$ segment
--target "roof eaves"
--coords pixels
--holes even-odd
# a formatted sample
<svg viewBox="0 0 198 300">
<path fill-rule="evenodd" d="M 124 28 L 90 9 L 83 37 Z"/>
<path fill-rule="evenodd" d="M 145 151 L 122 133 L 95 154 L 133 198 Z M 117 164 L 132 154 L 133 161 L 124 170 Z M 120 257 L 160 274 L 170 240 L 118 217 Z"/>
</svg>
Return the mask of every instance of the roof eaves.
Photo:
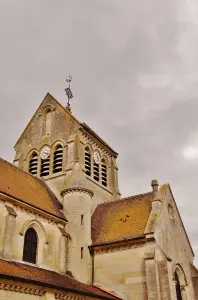
<svg viewBox="0 0 198 300">
<path fill-rule="evenodd" d="M 80 124 L 84 130 L 94 137 L 97 140 L 101 143 L 109 150 L 117 157 L 118 155 L 118 153 L 114 150 L 100 137 L 95 133 L 96 132 L 92 130 L 86 123 L 83 122 L 81 123 Z"/>
<path fill-rule="evenodd" d="M 1 273 L 0 276 L 0 278 L 8 279 L 16 281 L 16 279 L 18 279 L 22 282 L 26 283 L 35 284 L 39 286 L 41 286 L 55 289 L 65 291 L 67 291 L 87 296 L 91 296 L 95 298 L 105 299 L 109 299 L 112 300 L 112 296 L 111 298 L 106 296 L 98 295 L 88 291 L 87 292 L 79 290 L 76 288 L 71 288 L 61 287 L 55 284 L 42 282 L 38 281 L 39 280 L 23 278 L 19 276 L 9 275 L 5 275 Z M 112 295 L 115 297 L 117 296 Z"/>
<path fill-rule="evenodd" d="M 38 211 L 44 212 L 44 213 L 61 221 L 65 223 L 69 221 L 64 217 L 58 216 L 49 212 L 34 205 L 26 202 L 18 198 L 8 194 L 3 191 L 0 190 L 0 194 L 4 195 L 4 196 L 14 200 L 15 201 L 17 201 L 28 207 L 31 207 L 37 210 Z"/>
</svg>

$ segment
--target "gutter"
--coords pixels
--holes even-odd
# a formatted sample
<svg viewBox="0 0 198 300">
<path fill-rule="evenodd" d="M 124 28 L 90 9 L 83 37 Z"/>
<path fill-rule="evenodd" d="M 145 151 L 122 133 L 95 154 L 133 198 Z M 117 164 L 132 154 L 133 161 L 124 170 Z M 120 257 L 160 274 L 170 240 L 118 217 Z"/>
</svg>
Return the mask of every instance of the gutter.
<svg viewBox="0 0 198 300">
<path fill-rule="evenodd" d="M 144 234 L 142 235 L 136 236 L 127 238 L 123 238 L 119 240 L 112 241 L 99 243 L 92 244 L 90 247 L 93 248 L 100 246 L 108 246 L 121 243 L 126 242 L 132 241 L 139 240 L 143 239 L 146 240 L 146 238 Z"/>
</svg>

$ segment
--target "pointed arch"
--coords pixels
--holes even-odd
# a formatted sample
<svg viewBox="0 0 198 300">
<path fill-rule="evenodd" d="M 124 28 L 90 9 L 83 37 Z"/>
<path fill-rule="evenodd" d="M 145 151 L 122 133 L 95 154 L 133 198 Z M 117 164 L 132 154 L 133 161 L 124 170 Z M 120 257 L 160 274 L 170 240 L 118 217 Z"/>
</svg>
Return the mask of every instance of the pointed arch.
<svg viewBox="0 0 198 300">
<path fill-rule="evenodd" d="M 41 222 L 36 219 L 32 219 L 34 220 L 29 220 L 24 223 L 21 229 L 20 234 L 21 235 L 23 236 L 25 233 L 27 229 L 31 227 L 35 229 L 39 237 L 41 237 L 42 236 L 44 240 L 45 245 L 46 244 L 48 243 L 47 239 L 47 235 L 45 230 L 44 227 Z"/>
<path fill-rule="evenodd" d="M 36 219 L 32 219 L 34 220 L 29 220 L 25 222 L 22 226 L 20 233 L 20 235 L 24 236 L 24 248 L 22 251 L 22 258 L 24 261 L 28 261 L 40 265 L 43 260 L 45 250 L 46 252 L 46 247 L 48 247 L 48 244 L 47 235 L 43 225 L 42 226 L 41 222 Z M 26 253 L 27 249 L 29 249 L 30 245 L 32 243 L 33 247 L 31 257 L 27 256 L 30 255 Z M 37 245 L 36 242 L 35 233 L 33 238 L 33 230 L 29 231 L 27 230 L 32 229 L 36 232 L 37 240 Z M 32 234 L 32 240 L 30 239 L 30 237 L 26 238 L 26 233 L 28 232 L 27 236 Z M 33 257 L 35 261 L 35 251 L 36 253 L 36 261 L 37 262 L 33 262 Z M 27 243 L 25 239 L 29 239 L 28 242 Z M 29 260 L 27 259 L 31 259 L 31 261 Z M 30 241 L 31 240 L 32 242 L 30 243 Z"/>
<path fill-rule="evenodd" d="M 59 143 L 55 146 L 53 154 L 53 173 L 57 173 L 62 171 L 63 169 L 63 145 L 60 143 Z"/>
<path fill-rule="evenodd" d="M 187 282 L 185 274 L 181 266 L 180 265 L 176 265 L 174 272 L 175 287 L 177 300 L 182 300 L 184 295 L 185 298 L 185 288 L 187 284 Z"/>
<path fill-rule="evenodd" d="M 29 173 L 31 173 L 33 175 L 37 175 L 38 171 L 38 154 L 34 149 L 33 152 L 30 154 L 29 159 L 29 164 L 28 169 Z"/>
</svg>

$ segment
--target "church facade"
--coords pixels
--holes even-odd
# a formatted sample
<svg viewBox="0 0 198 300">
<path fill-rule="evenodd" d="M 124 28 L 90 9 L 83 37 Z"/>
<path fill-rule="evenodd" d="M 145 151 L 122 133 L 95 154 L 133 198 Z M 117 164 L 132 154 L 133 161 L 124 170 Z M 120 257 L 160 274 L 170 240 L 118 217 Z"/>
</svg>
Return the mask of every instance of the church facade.
<svg viewBox="0 0 198 300">
<path fill-rule="evenodd" d="M 51 95 L 48 93 L 37 110 L 14 147 L 16 152 L 13 165 L 0 158 L 0 298 L 1 299 L 40 299 L 98 299 L 171 300 L 198 300 L 198 272 L 193 263 L 194 254 L 178 210 L 169 184 L 158 185 L 157 179 L 151 181 L 151 190 L 143 194 L 122 198 L 118 186 L 118 169 L 116 161 L 118 154 L 87 125 L 80 122 Z"/>
</svg>

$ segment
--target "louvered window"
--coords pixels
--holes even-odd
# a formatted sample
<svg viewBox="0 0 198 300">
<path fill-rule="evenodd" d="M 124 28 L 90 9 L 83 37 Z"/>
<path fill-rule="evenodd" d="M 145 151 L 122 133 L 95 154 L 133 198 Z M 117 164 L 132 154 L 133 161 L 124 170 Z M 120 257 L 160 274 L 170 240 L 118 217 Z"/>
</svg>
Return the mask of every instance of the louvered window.
<svg viewBox="0 0 198 300">
<path fill-rule="evenodd" d="M 63 149 L 62 145 L 58 145 L 55 149 L 54 153 L 53 162 L 53 173 L 57 173 L 62 171 L 63 165 L 62 167 L 63 161 Z"/>
<path fill-rule="evenodd" d="M 29 173 L 31 173 L 33 175 L 37 175 L 38 165 L 38 155 L 35 151 L 31 156 L 29 163 Z"/>
<path fill-rule="evenodd" d="M 94 162 L 94 179 L 97 181 L 99 181 L 99 164 L 98 164 Z"/>
<path fill-rule="evenodd" d="M 86 174 L 90 176 L 91 174 L 91 154 L 89 148 L 86 148 L 85 151 L 85 170 Z"/>
<path fill-rule="evenodd" d="M 37 248 L 38 240 L 36 231 L 32 228 L 30 228 L 26 231 L 24 241 L 23 257 L 23 261 L 30 262 L 35 264 L 36 262 Z"/>
<path fill-rule="evenodd" d="M 105 160 L 102 160 L 101 165 L 101 171 L 102 185 L 107 186 L 107 168 Z"/>
<path fill-rule="evenodd" d="M 50 165 L 50 157 L 47 157 L 49 158 L 43 160 L 42 158 L 41 161 L 41 166 L 40 175 L 41 177 L 49 175 Z"/>
</svg>

